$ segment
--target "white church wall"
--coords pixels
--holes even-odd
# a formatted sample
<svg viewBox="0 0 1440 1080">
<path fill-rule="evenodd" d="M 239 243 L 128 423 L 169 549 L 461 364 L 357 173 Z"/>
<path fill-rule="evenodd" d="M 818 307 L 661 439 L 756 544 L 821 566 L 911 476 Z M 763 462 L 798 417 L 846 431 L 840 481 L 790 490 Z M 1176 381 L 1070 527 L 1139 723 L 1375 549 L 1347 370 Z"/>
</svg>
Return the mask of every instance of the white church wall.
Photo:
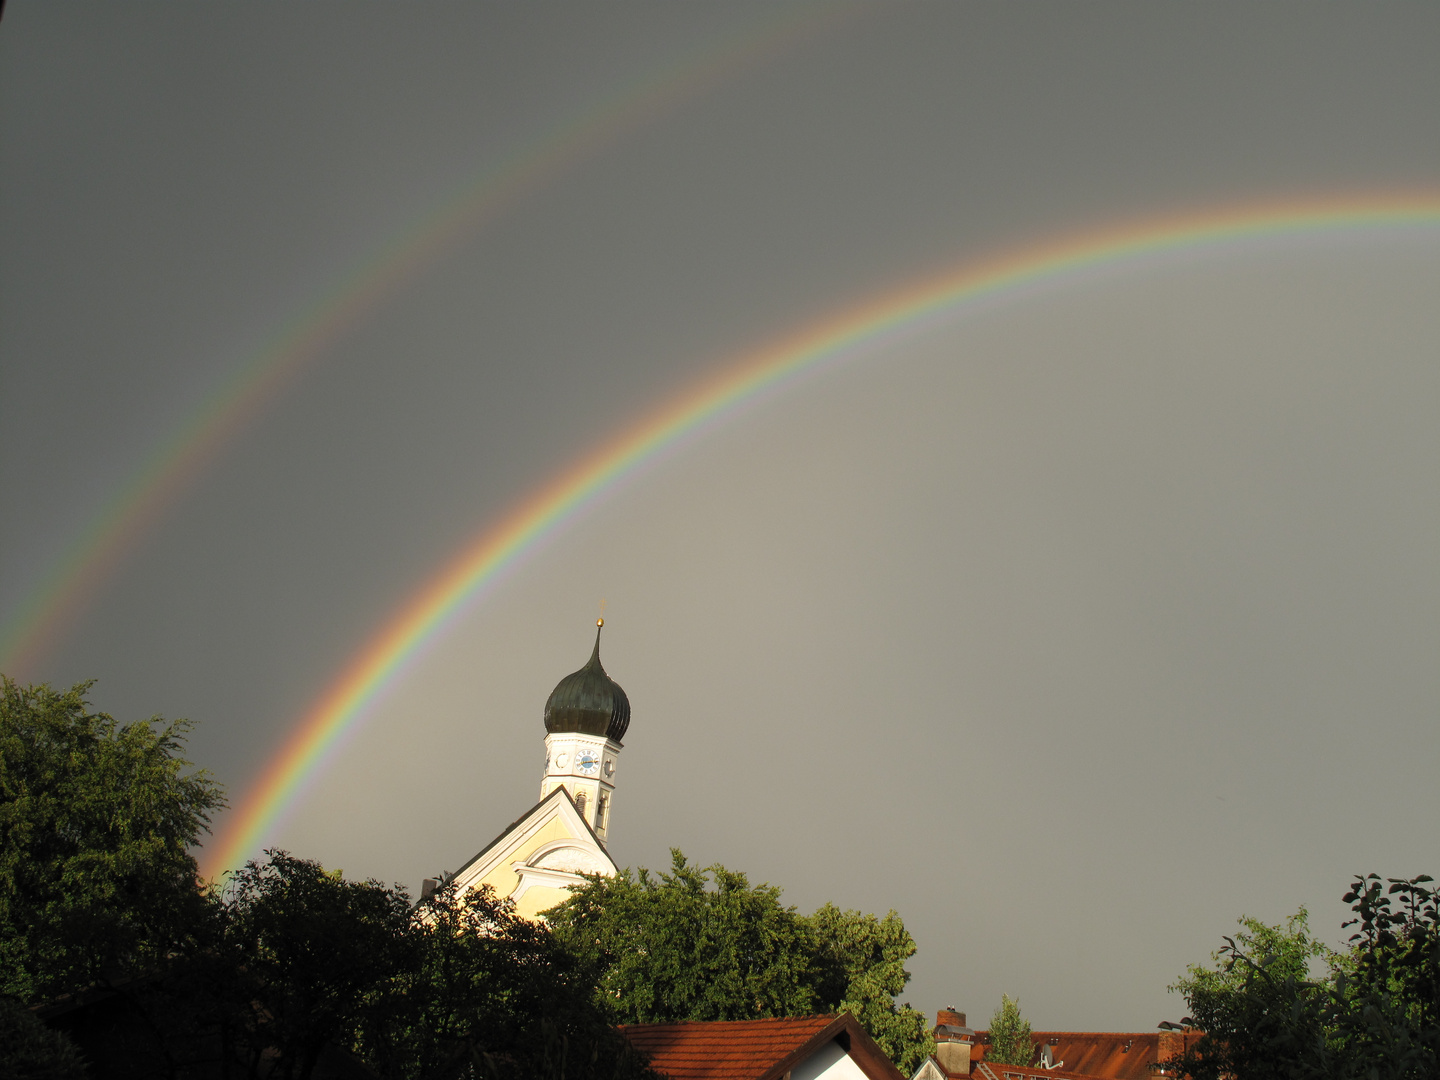
<svg viewBox="0 0 1440 1080">
<path fill-rule="evenodd" d="M 790 1071 L 791 1080 L 867 1080 L 865 1074 L 838 1042 L 832 1040 Z"/>
</svg>

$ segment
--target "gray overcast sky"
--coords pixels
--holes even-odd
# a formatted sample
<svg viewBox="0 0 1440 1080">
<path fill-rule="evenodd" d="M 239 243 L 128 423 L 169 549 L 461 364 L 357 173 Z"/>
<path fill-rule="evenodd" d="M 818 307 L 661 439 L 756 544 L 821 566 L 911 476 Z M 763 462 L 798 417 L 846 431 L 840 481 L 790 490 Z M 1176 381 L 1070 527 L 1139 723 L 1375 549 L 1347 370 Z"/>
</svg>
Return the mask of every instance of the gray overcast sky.
<svg viewBox="0 0 1440 1080">
<path fill-rule="evenodd" d="M 1039 1028 L 1148 1029 L 1183 1010 L 1164 988 L 1247 913 L 1276 922 L 1304 903 L 1337 943 L 1349 874 L 1436 872 L 1440 722 L 1440 363 L 1440 247 L 1434 234 L 1325 238 L 1072 282 L 934 329 L 802 382 L 662 461 L 560 535 L 423 656 L 272 840 L 351 873 L 407 882 L 459 865 L 532 803 L 539 788 L 545 695 L 586 657 L 598 598 L 608 598 L 605 662 L 634 702 L 613 823 L 618 862 L 658 866 L 671 845 L 784 886 L 791 903 L 899 910 L 919 942 L 908 1000 L 987 1016 L 1007 991 Z M 238 796 L 350 655 L 467 539 L 567 463 L 742 350 L 870 294 L 986 252 L 1128 217 L 1308 195 L 1440 186 L 1440 9 L 1422 5 L 950 4 L 805 9 L 805 30 L 540 179 L 487 224 L 379 299 L 232 439 L 88 600 L 81 622 L 21 678 L 64 683 L 96 677 L 95 703 L 125 720 L 159 712 L 201 721 L 190 751 Z M 775 20 L 771 5 L 13 3 L 0 26 L 0 605 L 11 611 L 152 451 L 279 329 L 451 192 L 644 77 Z"/>
</svg>

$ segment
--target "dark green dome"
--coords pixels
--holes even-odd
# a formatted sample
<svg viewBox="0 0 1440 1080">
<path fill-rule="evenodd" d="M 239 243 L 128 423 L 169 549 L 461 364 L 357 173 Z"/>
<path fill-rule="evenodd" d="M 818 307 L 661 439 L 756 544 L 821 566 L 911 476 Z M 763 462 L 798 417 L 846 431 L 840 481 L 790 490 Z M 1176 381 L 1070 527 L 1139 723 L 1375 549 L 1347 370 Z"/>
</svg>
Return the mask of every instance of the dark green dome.
<svg viewBox="0 0 1440 1080">
<path fill-rule="evenodd" d="M 599 657 L 600 628 L 597 628 L 595 647 L 589 662 L 581 669 L 563 678 L 556 686 L 546 703 L 544 714 L 546 730 L 550 733 L 572 732 L 607 737 L 617 742 L 622 740 L 630 721 L 630 705 L 624 690 L 605 673 Z"/>
</svg>

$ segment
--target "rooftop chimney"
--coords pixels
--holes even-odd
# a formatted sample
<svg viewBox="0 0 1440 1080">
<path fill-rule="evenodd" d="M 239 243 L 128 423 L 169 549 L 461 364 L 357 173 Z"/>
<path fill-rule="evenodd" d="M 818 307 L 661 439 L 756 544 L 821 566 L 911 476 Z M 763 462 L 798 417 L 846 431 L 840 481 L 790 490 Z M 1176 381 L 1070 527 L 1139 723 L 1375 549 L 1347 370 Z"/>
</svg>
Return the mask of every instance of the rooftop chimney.
<svg viewBox="0 0 1440 1080">
<path fill-rule="evenodd" d="M 1157 1074 L 1166 1075 L 1170 1072 L 1163 1067 L 1165 1062 L 1171 1058 L 1182 1054 L 1186 1048 L 1186 1036 L 1188 1032 L 1173 1030 L 1161 1030 L 1159 1034 L 1157 1049 Z"/>
<path fill-rule="evenodd" d="M 971 1071 L 971 1049 L 974 1039 L 974 1033 L 966 1024 L 965 1014 L 950 1007 L 937 1011 L 937 1021 L 934 1033 L 936 1044 L 936 1061 L 951 1076 L 968 1076 Z"/>
</svg>

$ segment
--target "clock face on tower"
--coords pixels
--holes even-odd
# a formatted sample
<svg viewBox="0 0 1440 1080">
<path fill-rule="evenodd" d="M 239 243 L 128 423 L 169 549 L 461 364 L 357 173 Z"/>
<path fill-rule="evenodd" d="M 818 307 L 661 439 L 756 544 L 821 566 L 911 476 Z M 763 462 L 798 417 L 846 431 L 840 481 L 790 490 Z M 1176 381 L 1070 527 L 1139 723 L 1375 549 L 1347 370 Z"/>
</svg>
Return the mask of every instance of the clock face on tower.
<svg viewBox="0 0 1440 1080">
<path fill-rule="evenodd" d="M 577 753 L 576 760 L 576 766 L 580 772 L 590 776 L 598 772 L 600 761 L 599 757 L 591 750 L 582 750 Z"/>
</svg>

